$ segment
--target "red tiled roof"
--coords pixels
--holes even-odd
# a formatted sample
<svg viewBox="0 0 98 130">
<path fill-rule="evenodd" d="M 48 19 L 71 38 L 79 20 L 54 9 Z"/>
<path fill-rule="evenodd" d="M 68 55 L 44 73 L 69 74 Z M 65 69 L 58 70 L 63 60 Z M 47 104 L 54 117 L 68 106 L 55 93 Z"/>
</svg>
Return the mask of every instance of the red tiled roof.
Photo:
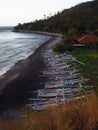
<svg viewBox="0 0 98 130">
<path fill-rule="evenodd" d="M 78 39 L 78 42 L 83 43 L 93 43 L 98 41 L 98 39 L 95 35 L 91 34 L 88 34 Z"/>
</svg>

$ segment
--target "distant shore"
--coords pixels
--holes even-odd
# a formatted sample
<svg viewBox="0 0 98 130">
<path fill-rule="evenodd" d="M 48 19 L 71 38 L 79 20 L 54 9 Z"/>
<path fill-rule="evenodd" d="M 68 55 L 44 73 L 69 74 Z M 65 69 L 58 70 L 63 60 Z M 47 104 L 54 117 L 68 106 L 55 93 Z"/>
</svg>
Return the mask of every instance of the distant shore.
<svg viewBox="0 0 98 130">
<path fill-rule="evenodd" d="M 32 33 L 44 35 L 53 36 L 61 36 L 62 38 L 62 34 L 54 33 L 46 32 L 42 31 L 44 32 L 40 31 L 35 31 L 23 30 L 13 30 L 13 32 L 19 32 L 28 33 Z"/>
<path fill-rule="evenodd" d="M 42 70 L 44 66 L 43 57 L 43 53 L 46 48 L 47 48 L 48 44 L 52 43 L 53 42 L 57 42 L 61 39 L 61 35 L 57 34 L 48 33 L 44 32 L 31 32 L 33 33 L 47 35 L 52 36 L 49 40 L 45 42 L 36 49 L 35 53 L 34 53 L 27 58 L 26 60 L 22 60 L 20 61 L 14 66 L 5 74 L 1 76 L 0 77 L 0 111 L 4 111 L 5 110 L 14 108 L 18 106 L 23 106 L 21 105 L 25 104 L 25 99 L 26 99 L 28 95 L 27 93 L 32 90 L 39 87 L 39 83 L 45 80 L 45 79 L 41 77 L 39 79 L 39 74 L 40 70 Z"/>
</svg>

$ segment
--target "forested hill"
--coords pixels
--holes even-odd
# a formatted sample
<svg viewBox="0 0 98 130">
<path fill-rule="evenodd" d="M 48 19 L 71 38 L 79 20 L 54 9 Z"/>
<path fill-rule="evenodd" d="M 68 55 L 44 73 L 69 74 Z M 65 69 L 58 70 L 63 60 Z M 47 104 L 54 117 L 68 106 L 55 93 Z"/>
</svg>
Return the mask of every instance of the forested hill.
<svg viewBox="0 0 98 130">
<path fill-rule="evenodd" d="M 79 32 L 92 31 L 97 30 L 98 32 L 98 0 L 94 0 L 94 1 L 83 3 L 80 4 L 76 6 L 69 9 L 66 9 L 61 12 L 58 11 L 57 14 L 56 14 L 52 16 L 48 16 L 43 19 L 34 21 L 35 22 L 26 23 L 22 24 L 18 24 L 15 28 L 15 31 L 22 30 L 39 31 L 39 30 L 42 31 L 56 32 L 60 33 L 60 32 L 64 33 L 66 31 L 71 28 L 73 28 Z"/>
</svg>

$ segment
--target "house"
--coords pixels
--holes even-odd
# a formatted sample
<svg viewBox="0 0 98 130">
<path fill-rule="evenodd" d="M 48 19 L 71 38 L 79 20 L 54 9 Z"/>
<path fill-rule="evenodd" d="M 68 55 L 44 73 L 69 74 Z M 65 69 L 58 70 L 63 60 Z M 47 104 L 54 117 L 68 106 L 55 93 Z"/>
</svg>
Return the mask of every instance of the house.
<svg viewBox="0 0 98 130">
<path fill-rule="evenodd" d="M 78 39 L 78 42 L 81 43 L 94 43 L 98 42 L 98 38 L 93 34 L 87 34 L 82 37 Z"/>
</svg>

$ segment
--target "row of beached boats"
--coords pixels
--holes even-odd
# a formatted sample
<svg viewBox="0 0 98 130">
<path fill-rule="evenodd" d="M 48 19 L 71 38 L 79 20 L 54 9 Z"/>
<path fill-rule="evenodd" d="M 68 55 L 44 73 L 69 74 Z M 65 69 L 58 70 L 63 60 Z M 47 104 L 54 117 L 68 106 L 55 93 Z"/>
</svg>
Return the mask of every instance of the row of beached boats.
<svg viewBox="0 0 98 130">
<path fill-rule="evenodd" d="M 78 71 L 75 66 L 75 60 L 76 58 L 71 54 L 66 53 L 60 54 L 54 53 L 52 49 L 53 45 L 54 44 L 50 44 L 47 48 L 44 54 L 45 69 L 41 72 L 42 74 L 41 76 L 47 77 L 47 81 L 44 84 L 44 88 L 42 89 L 37 90 L 37 97 L 35 98 L 31 98 L 29 99 L 30 103 L 26 105 L 30 107 L 31 107 L 35 110 L 43 110 L 50 107 L 59 106 L 66 103 L 79 100 L 84 98 L 88 95 L 85 95 L 90 92 L 92 86 L 87 85 L 89 86 L 84 85 L 87 81 L 88 83 L 88 79 L 84 79 L 82 73 L 81 74 L 79 69 Z M 88 90 L 87 92 L 85 91 Z M 84 93 L 85 92 L 87 93 Z"/>
</svg>

